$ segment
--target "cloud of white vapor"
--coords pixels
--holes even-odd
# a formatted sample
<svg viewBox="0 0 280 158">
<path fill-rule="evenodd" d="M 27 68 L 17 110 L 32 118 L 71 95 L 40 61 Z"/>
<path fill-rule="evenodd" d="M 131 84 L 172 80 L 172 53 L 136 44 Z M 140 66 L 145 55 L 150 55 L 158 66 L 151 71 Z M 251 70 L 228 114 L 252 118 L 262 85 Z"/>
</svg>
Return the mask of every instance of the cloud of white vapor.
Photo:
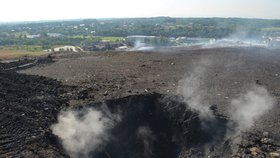
<svg viewBox="0 0 280 158">
<path fill-rule="evenodd" d="M 51 127 L 54 134 L 58 136 L 62 141 L 62 145 L 71 157 L 88 157 L 90 153 L 97 151 L 102 149 L 110 139 L 109 130 L 113 128 L 115 124 L 119 119 L 119 117 L 111 114 L 108 110 L 104 112 L 96 109 L 88 108 L 88 109 L 81 111 L 70 110 L 61 112 L 58 118 L 58 123 Z"/>
<path fill-rule="evenodd" d="M 156 139 L 153 133 L 150 129 L 151 128 L 144 126 L 142 126 L 138 128 L 137 134 L 138 138 L 142 139 L 144 148 L 144 157 L 147 158 L 153 157 L 153 148 L 155 139 Z"/>
<path fill-rule="evenodd" d="M 147 45 L 147 44 L 140 41 L 135 41 L 134 46 L 133 48 L 128 49 L 128 51 L 151 51 L 155 49 L 155 47 L 153 46 Z"/>
<path fill-rule="evenodd" d="M 264 87 L 259 86 L 255 86 L 250 90 L 248 91 L 243 95 L 237 98 L 232 100 L 231 103 L 229 110 L 231 115 L 231 117 L 237 124 L 237 129 L 235 130 L 242 131 L 246 130 L 253 126 L 255 120 L 256 120 L 273 108 L 275 104 L 275 100 L 274 99 Z"/>
<path fill-rule="evenodd" d="M 204 146 L 206 152 L 211 148 L 211 143 L 224 143 L 224 141 L 231 143 L 230 149 L 233 153 L 238 149 L 238 145 L 241 140 L 241 132 L 244 132 L 252 127 L 257 119 L 259 119 L 270 110 L 274 107 L 275 103 L 274 99 L 269 93 L 267 89 L 259 85 L 255 85 L 251 88 L 246 90 L 245 93 L 241 93 L 238 97 L 230 101 L 228 109 L 228 114 L 230 114 L 230 120 L 226 125 L 216 119 L 213 113 L 209 108 L 210 103 L 206 101 L 207 95 L 212 95 L 207 88 L 205 82 L 207 78 L 207 72 L 208 72 L 212 62 L 208 60 L 201 60 L 192 66 L 195 67 L 189 72 L 185 79 L 184 79 L 179 82 L 178 93 L 183 96 L 184 100 L 188 105 L 191 108 L 198 111 L 203 129 L 209 133 L 211 133 L 211 135 L 214 139 L 208 144 Z M 228 158 L 228 155 L 224 156 Z"/>
<path fill-rule="evenodd" d="M 255 85 L 254 87 L 249 90 L 245 93 L 236 98 L 231 101 L 230 106 L 228 110 L 231 118 L 233 122 L 229 122 L 227 126 L 228 126 L 227 135 L 224 140 L 230 140 L 232 141 L 231 150 L 235 153 L 241 140 L 241 132 L 245 132 L 251 128 L 254 124 L 256 120 L 260 119 L 262 115 L 266 114 L 270 110 L 275 106 L 275 101 L 274 99 L 264 87 L 259 86 Z"/>
<path fill-rule="evenodd" d="M 204 97 L 207 93 L 207 88 L 206 90 L 203 84 L 204 84 L 205 75 L 207 68 L 211 65 L 211 61 L 204 59 L 206 60 L 201 60 L 194 65 L 194 69 L 188 74 L 186 78 L 180 81 L 179 84 L 178 93 L 182 95 L 184 97 L 184 101 L 190 106 L 190 108 L 194 109 L 200 112 L 200 116 L 205 117 L 210 117 L 210 115 L 212 115 L 209 111 L 209 107 L 205 102 Z"/>
</svg>

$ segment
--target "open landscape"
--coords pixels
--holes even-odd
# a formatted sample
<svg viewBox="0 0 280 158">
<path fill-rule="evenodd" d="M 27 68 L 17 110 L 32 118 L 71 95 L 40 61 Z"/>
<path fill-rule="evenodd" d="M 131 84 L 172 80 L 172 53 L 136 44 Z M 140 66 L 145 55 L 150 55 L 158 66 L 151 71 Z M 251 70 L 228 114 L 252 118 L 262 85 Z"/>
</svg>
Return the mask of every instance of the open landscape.
<svg viewBox="0 0 280 158">
<path fill-rule="evenodd" d="M 280 158 L 280 16 L 279 12 L 280 0 L 241 1 L 203 0 L 199 1 L 185 0 L 144 0 L 140 1 L 122 0 L 114 1 L 70 0 L 43 0 L 39 2 L 35 0 L 12 0 L 0 2 L 0 18 L 0 158 L 213 158 Z"/>
<path fill-rule="evenodd" d="M 109 157 L 107 156 L 119 157 L 124 154 L 129 157 L 135 154 L 140 157 L 144 156 L 161 157 L 202 157 L 206 156 L 225 157 L 260 156 L 264 157 L 278 153 L 280 141 L 279 134 L 279 99 L 280 94 L 279 83 L 279 63 L 280 55 L 278 49 L 270 49 L 255 47 L 227 47 L 223 48 L 189 49 L 175 51 L 153 52 L 110 52 L 88 53 L 64 53 L 52 54 L 48 59 L 43 57 L 39 59 L 33 58 L 22 60 L 13 64 L 2 64 L 1 81 L 2 102 L 1 117 L 1 137 L 1 155 L 5 157 L 31 157 L 35 156 L 64 157 L 70 153 L 73 157 L 87 156 Z M 265 111 L 261 116 L 257 114 L 241 121 L 254 119 L 254 123 L 250 122 L 240 132 L 230 135 L 236 126 L 231 125 L 230 122 L 241 123 L 233 114 L 239 111 L 231 108 L 233 100 L 245 95 L 256 88 L 263 87 L 273 99 L 273 106 Z M 89 124 L 78 119 L 64 124 L 63 128 L 80 131 L 82 135 L 73 135 L 66 138 L 60 137 L 61 125 L 55 123 L 69 119 L 66 109 L 71 109 L 87 117 L 91 117 L 89 111 L 103 119 L 99 122 L 92 117 Z M 207 117 L 208 127 L 204 128 L 202 124 L 205 120 L 201 117 L 204 113 L 195 107 L 197 103 L 201 104 L 199 108 L 211 109 Z M 256 102 L 247 112 L 255 114 L 260 103 Z M 90 126 L 98 128 L 104 126 L 101 133 L 91 134 L 92 130 Z M 256 97 L 245 101 L 262 100 L 266 93 L 260 96 L 256 94 L 264 92 L 255 92 Z M 78 137 L 87 143 L 77 143 L 73 137 Z M 65 145 L 66 141 L 74 143 L 74 149 Z M 37 63 L 28 67 L 18 67 L 28 63 Z M 198 101 L 187 98 L 200 96 Z M 85 150 L 85 144 L 92 145 L 90 149 Z M 97 139 L 99 143 L 95 144 L 89 142 Z M 271 101 L 264 99 L 266 105 Z M 76 121 L 80 122 L 81 126 L 77 126 Z M 141 139 L 136 132 L 141 132 Z M 16 69 L 9 70 L 10 66 Z M 193 93 L 188 93 L 190 88 Z M 163 127 L 161 120 L 165 122 Z M 164 153 L 167 149 L 170 153 Z M 183 111 L 188 112 L 186 116 Z M 66 112 L 61 114 L 61 110 Z M 127 141 L 127 136 L 131 137 Z"/>
</svg>

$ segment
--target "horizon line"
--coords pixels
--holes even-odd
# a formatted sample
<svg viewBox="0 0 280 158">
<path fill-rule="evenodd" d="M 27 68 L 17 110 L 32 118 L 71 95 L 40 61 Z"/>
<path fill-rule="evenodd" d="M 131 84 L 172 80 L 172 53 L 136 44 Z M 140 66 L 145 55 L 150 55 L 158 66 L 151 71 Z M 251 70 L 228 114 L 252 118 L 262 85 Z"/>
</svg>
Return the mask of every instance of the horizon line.
<svg viewBox="0 0 280 158">
<path fill-rule="evenodd" d="M 71 21 L 88 20 L 103 20 L 108 19 L 106 20 L 123 19 L 138 19 L 161 18 L 184 18 L 189 19 L 194 18 L 201 19 L 208 18 L 212 19 L 211 18 L 232 19 L 240 19 L 265 20 L 280 20 L 280 18 L 266 18 L 248 17 L 228 17 L 210 16 L 201 16 L 193 17 L 171 16 L 152 16 L 148 17 L 119 17 L 95 18 L 76 18 L 54 19 L 50 19 L 34 20 L 30 20 L 8 21 L 0 21 L 0 24 L 10 24 L 27 23 L 33 23 L 48 22 L 52 22 L 67 21 Z"/>
</svg>

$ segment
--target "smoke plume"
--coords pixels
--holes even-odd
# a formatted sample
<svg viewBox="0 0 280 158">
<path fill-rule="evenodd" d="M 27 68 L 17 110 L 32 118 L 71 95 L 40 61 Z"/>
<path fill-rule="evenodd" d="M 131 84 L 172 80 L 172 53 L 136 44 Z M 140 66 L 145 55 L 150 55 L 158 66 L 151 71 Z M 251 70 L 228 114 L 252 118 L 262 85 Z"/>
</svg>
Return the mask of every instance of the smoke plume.
<svg viewBox="0 0 280 158">
<path fill-rule="evenodd" d="M 275 104 L 275 100 L 274 99 L 264 87 L 258 86 L 254 86 L 253 88 L 249 90 L 244 94 L 237 98 L 232 100 L 230 106 L 229 110 L 231 115 L 231 119 L 233 119 L 237 124 L 236 130 L 239 131 L 244 131 L 248 129 L 253 126 L 255 120 L 256 120 L 273 108 Z"/>
<path fill-rule="evenodd" d="M 230 140 L 231 142 L 231 150 L 234 154 L 238 149 L 238 145 L 241 141 L 241 133 L 246 131 L 250 129 L 254 125 L 255 121 L 259 119 L 263 115 L 265 114 L 274 107 L 275 103 L 274 99 L 264 87 L 259 86 L 255 85 L 245 93 L 240 95 L 239 97 L 232 100 L 230 104 L 229 110 L 230 118 L 231 118 L 233 122 L 228 123 L 228 127 L 227 134 L 225 138 L 226 141 Z"/>
<path fill-rule="evenodd" d="M 68 153 L 72 157 L 88 157 L 90 153 L 94 153 L 96 151 L 103 150 L 104 145 L 110 141 L 110 137 L 109 130 L 113 128 L 115 124 L 119 119 L 119 117 L 110 113 L 105 107 L 103 110 L 99 110 L 90 108 L 80 111 L 70 110 L 61 112 L 58 118 L 58 123 L 53 125 L 51 128 L 54 134 L 58 136 L 62 141 L 63 146 Z"/>
<path fill-rule="evenodd" d="M 254 85 L 253 87 L 247 90 L 245 94 L 240 94 L 238 98 L 233 99 L 230 103 L 229 109 L 228 113 L 231 114 L 231 119 L 235 121 L 238 125 L 237 129 L 242 131 L 247 129 L 251 127 L 256 119 L 267 112 L 273 108 L 275 102 L 273 98 L 265 88 L 257 85 Z M 211 65 L 211 60 L 201 60 L 195 64 L 193 70 L 189 73 L 185 79 L 179 82 L 178 93 L 182 95 L 186 103 L 193 109 L 199 111 L 200 115 L 206 117 L 211 117 L 212 113 L 209 109 L 209 103 L 205 99 L 207 94 L 209 96 L 207 88 L 204 83 L 207 74 L 206 74 L 209 69 Z"/>
<path fill-rule="evenodd" d="M 189 73 L 185 79 L 180 81 L 179 84 L 178 93 L 182 95 L 184 97 L 184 101 L 190 106 L 190 108 L 194 109 L 200 112 L 200 116 L 205 117 L 210 117 L 211 113 L 209 111 L 209 107 L 204 99 L 204 97 L 207 93 L 207 89 L 205 89 L 204 83 L 205 75 L 207 68 L 211 65 L 211 61 L 209 60 L 203 59 L 205 60 L 201 60 L 195 64 L 194 65 L 194 69 Z"/>
<path fill-rule="evenodd" d="M 145 126 L 142 126 L 138 128 L 138 132 L 137 134 L 138 138 L 140 138 L 143 142 L 144 150 L 144 154 L 143 154 L 145 158 L 148 158 L 153 157 L 153 147 L 155 139 L 155 137 L 153 133 L 150 128 Z"/>
<path fill-rule="evenodd" d="M 232 145 L 231 147 L 231 151 L 236 151 L 238 142 L 240 144 L 240 133 L 250 129 L 254 124 L 256 120 L 273 108 L 275 104 L 275 100 L 269 93 L 267 89 L 258 85 L 255 85 L 251 88 L 246 90 L 244 94 L 241 93 L 238 98 L 231 100 L 229 105 L 228 112 L 230 115 L 230 121 L 222 127 L 217 120 L 209 108 L 209 103 L 205 98 L 206 95 L 212 95 L 208 93 L 207 86 L 205 86 L 204 82 L 207 76 L 207 72 L 212 62 L 208 60 L 202 60 L 193 66 L 194 67 L 187 77 L 179 83 L 178 93 L 183 96 L 184 100 L 188 105 L 191 108 L 199 112 L 200 119 L 202 124 L 203 130 L 207 131 L 214 138 L 209 144 L 205 146 L 206 151 L 211 148 L 211 143 L 218 143 L 220 144 L 224 142 L 230 141 Z"/>
<path fill-rule="evenodd" d="M 136 42 L 135 40 L 134 47 L 129 49 L 128 51 L 151 51 L 155 49 L 155 46 L 152 46 L 137 40 Z"/>
</svg>

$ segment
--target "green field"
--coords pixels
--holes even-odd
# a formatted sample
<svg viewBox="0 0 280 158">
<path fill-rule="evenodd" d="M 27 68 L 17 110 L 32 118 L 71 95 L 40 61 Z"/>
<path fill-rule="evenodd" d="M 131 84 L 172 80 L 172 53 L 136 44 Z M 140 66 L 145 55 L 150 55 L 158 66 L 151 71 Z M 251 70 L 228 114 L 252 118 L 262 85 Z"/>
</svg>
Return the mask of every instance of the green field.
<svg viewBox="0 0 280 158">
<path fill-rule="evenodd" d="M 43 50 L 42 46 L 34 45 L 13 45 L 11 46 L 0 46 L 0 51 L 4 50 L 15 51 L 23 51 L 34 52 L 43 51 Z"/>
<path fill-rule="evenodd" d="M 111 36 L 109 37 L 101 37 L 102 40 L 107 40 L 111 42 L 121 41 L 125 38 L 121 37 L 117 37 Z"/>
<path fill-rule="evenodd" d="M 43 56 L 49 54 L 48 52 L 44 52 L 41 46 L 22 46 L 18 45 L 20 46 L 0 46 L 0 59 L 9 59 L 23 57 L 30 56 L 28 57 Z"/>
<path fill-rule="evenodd" d="M 261 30 L 266 31 L 280 31 L 280 27 L 273 27 L 269 28 L 264 28 Z"/>
</svg>

